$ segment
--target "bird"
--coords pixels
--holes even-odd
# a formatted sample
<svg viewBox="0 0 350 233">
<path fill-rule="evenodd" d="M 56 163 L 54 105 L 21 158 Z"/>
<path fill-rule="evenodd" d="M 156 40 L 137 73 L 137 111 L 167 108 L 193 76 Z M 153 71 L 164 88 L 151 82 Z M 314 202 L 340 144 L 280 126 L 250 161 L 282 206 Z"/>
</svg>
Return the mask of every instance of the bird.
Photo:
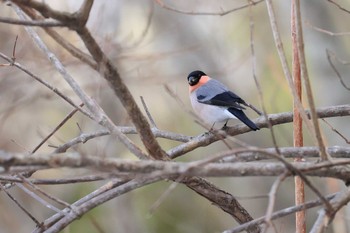
<svg viewBox="0 0 350 233">
<path fill-rule="evenodd" d="M 231 119 L 238 119 L 254 131 L 259 130 L 259 127 L 249 119 L 243 111 L 248 107 L 255 111 L 259 115 L 263 115 L 260 111 L 252 105 L 248 103 L 231 91 L 223 84 L 217 80 L 210 77 L 202 71 L 196 70 L 188 74 L 187 78 L 189 86 L 189 93 L 192 106 L 196 114 L 206 123 L 212 125 L 212 129 L 215 123 L 225 123 L 222 129 L 226 129 L 228 120 Z"/>
</svg>

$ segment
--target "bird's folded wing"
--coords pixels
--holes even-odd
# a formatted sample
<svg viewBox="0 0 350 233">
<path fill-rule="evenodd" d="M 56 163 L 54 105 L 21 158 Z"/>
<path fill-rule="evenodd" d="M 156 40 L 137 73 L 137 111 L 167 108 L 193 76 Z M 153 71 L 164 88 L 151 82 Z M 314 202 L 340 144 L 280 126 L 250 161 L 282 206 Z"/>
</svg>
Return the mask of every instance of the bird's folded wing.
<svg viewBox="0 0 350 233">
<path fill-rule="evenodd" d="M 223 92 L 214 96 L 207 96 L 203 94 L 205 93 L 197 93 L 197 98 L 198 102 L 205 104 L 220 106 L 225 107 L 233 107 L 239 109 L 244 109 L 246 108 L 240 105 L 246 103 L 239 97 L 232 92 L 228 91 L 224 91 L 226 92 Z"/>
</svg>

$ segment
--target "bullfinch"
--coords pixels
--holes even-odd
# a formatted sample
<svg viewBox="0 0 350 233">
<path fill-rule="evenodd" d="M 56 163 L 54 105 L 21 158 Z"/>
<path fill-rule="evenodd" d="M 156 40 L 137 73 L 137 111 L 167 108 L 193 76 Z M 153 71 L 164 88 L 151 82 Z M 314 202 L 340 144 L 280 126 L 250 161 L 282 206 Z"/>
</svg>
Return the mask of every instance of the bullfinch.
<svg viewBox="0 0 350 233">
<path fill-rule="evenodd" d="M 226 128 L 226 125 L 229 119 L 238 119 L 253 130 L 259 130 L 259 128 L 247 117 L 243 111 L 248 107 L 256 112 L 261 116 L 261 112 L 251 105 L 246 102 L 234 93 L 229 90 L 225 85 L 218 81 L 207 76 L 204 72 L 198 70 L 190 73 L 187 78 L 189 86 L 189 91 L 191 103 L 194 110 L 201 119 L 213 127 L 215 123 L 221 123 L 225 122 L 223 128 Z"/>
</svg>

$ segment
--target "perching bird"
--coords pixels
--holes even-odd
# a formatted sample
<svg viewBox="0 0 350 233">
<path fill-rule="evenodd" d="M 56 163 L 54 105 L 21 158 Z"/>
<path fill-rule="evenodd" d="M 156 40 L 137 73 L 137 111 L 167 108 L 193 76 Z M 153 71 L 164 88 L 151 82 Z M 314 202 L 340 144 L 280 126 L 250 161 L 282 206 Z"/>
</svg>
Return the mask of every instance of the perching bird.
<svg viewBox="0 0 350 233">
<path fill-rule="evenodd" d="M 243 111 L 245 108 L 244 106 L 248 107 L 255 111 L 257 114 L 261 115 L 261 112 L 232 92 L 224 85 L 220 82 L 207 76 L 204 72 L 196 70 L 190 73 L 187 78 L 188 80 L 191 104 L 194 110 L 203 121 L 209 124 L 213 127 L 215 123 L 225 123 L 223 127 L 224 129 L 229 119 L 238 119 L 253 130 L 259 130 L 259 128 L 247 117 Z"/>
</svg>

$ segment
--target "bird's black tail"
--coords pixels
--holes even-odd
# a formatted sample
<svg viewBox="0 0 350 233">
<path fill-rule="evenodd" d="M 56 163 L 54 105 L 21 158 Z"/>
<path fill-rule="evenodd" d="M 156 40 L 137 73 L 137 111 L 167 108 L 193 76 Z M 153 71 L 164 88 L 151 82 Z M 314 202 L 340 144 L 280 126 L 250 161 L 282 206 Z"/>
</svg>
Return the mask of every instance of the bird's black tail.
<svg viewBox="0 0 350 233">
<path fill-rule="evenodd" d="M 255 131 L 261 129 L 255 125 L 245 114 L 243 111 L 235 108 L 228 108 L 227 110 L 240 120 L 250 128 Z"/>
</svg>

